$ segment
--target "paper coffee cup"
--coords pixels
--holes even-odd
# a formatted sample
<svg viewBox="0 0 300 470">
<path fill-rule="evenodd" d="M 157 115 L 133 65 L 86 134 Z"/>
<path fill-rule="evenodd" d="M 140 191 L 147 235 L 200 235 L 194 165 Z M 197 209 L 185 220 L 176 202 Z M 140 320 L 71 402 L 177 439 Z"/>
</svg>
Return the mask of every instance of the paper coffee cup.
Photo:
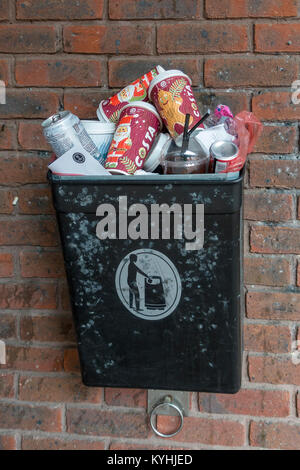
<svg viewBox="0 0 300 470">
<path fill-rule="evenodd" d="M 167 144 L 171 141 L 171 136 L 170 138 L 169 134 L 165 134 L 161 133 L 157 138 L 152 148 L 145 161 L 143 169 L 147 172 L 152 172 L 160 165 L 161 161 L 161 157 L 164 149 Z"/>
<path fill-rule="evenodd" d="M 149 101 L 148 96 L 148 91 L 151 81 L 161 73 L 165 71 L 162 66 L 157 66 L 152 70 L 128 85 L 117 94 L 106 100 L 100 102 L 97 112 L 98 119 L 102 122 L 109 122 L 118 123 L 122 109 L 131 102 L 140 101 Z"/>
<path fill-rule="evenodd" d="M 111 144 L 106 161 L 105 168 L 113 174 L 133 174 L 139 169 L 143 168 L 145 160 L 151 149 L 156 138 L 162 127 L 162 123 L 159 115 L 154 107 L 147 103 L 137 101 L 125 106 L 121 113 L 118 125 Z"/>
<path fill-rule="evenodd" d="M 88 120 L 83 120 L 82 123 L 88 134 L 91 138 L 100 153 L 101 161 L 105 161 L 116 127 L 113 123 L 102 123 L 98 121 Z"/>
<path fill-rule="evenodd" d="M 190 114 L 190 129 L 200 120 L 201 116 L 191 87 L 192 83 L 190 78 L 182 72 L 177 70 L 172 70 L 163 72 L 153 79 L 150 85 L 148 92 L 149 100 L 153 102 L 170 134 L 174 139 L 183 133 L 185 124 L 186 114 Z"/>
</svg>

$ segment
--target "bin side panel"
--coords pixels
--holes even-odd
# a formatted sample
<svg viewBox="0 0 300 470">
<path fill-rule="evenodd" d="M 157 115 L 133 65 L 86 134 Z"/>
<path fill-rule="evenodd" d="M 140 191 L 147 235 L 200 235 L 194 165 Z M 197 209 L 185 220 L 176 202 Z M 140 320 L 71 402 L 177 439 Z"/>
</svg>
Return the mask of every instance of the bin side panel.
<svg viewBox="0 0 300 470">
<path fill-rule="evenodd" d="M 96 236 L 96 230 L 99 219 L 82 208 L 82 212 L 59 213 L 58 216 L 71 295 L 74 319 L 77 333 L 83 380 L 86 385 L 91 386 L 168 389 L 210 392 L 233 393 L 239 390 L 241 378 L 241 332 L 240 227 L 241 223 L 240 212 L 205 215 L 205 236 L 203 249 L 196 251 L 186 251 L 186 240 L 99 240 Z M 172 193 L 176 200 L 180 199 L 179 195 Z M 146 202 L 141 196 L 139 201 Z"/>
<path fill-rule="evenodd" d="M 180 201 L 185 204 L 205 204 L 205 213 L 229 213 L 239 211 L 242 197 L 242 180 L 238 180 L 228 184 L 218 184 L 214 185 L 205 183 L 200 184 L 185 184 L 181 182 L 172 181 L 168 184 L 154 184 L 152 185 L 140 183 L 130 184 L 110 184 L 106 181 L 102 184 L 91 183 L 86 185 L 71 182 L 67 184 L 58 182 L 52 183 L 54 204 L 57 212 L 74 213 L 82 213 L 80 212 L 95 214 L 97 209 L 100 204 L 112 204 L 117 207 L 119 203 L 120 196 L 126 196 L 128 207 L 139 202 L 145 204 L 148 208 L 152 204 L 163 204 L 167 203 L 171 205 L 176 202 Z"/>
</svg>

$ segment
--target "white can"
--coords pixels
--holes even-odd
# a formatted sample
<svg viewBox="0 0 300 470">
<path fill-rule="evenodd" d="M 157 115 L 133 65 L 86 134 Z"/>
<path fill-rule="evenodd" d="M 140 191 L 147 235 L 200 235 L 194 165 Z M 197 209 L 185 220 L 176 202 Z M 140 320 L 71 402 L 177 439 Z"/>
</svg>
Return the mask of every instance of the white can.
<svg viewBox="0 0 300 470">
<path fill-rule="evenodd" d="M 211 146 L 210 151 L 210 167 L 212 173 L 230 173 L 230 167 L 234 162 L 238 156 L 239 152 L 239 148 L 233 142 L 225 141 L 217 141 Z"/>
</svg>

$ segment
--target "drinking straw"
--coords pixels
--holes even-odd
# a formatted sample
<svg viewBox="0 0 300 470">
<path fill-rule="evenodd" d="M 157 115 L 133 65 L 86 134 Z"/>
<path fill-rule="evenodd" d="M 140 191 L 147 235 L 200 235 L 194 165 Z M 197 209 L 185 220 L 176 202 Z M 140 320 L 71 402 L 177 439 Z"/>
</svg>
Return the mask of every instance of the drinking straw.
<svg viewBox="0 0 300 470">
<path fill-rule="evenodd" d="M 210 110 L 196 123 L 188 133 L 188 139 L 194 131 L 210 116 Z"/>
<path fill-rule="evenodd" d="M 186 115 L 185 124 L 183 138 L 182 144 L 181 155 L 186 161 L 186 157 L 185 154 L 188 148 L 189 140 L 189 133 L 188 133 L 190 118 L 190 114 L 188 114 Z"/>
</svg>

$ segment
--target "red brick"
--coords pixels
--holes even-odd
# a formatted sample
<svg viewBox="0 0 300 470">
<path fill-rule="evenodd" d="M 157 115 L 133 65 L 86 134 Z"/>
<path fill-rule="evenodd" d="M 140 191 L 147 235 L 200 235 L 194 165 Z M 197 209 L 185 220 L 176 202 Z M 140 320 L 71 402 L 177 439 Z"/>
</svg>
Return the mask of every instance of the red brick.
<svg viewBox="0 0 300 470">
<path fill-rule="evenodd" d="M 229 18 L 268 17 L 272 18 L 275 17 L 290 17 L 297 16 L 297 0 L 265 0 L 261 2 L 250 0 L 206 0 L 206 13 L 208 18 Z"/>
<path fill-rule="evenodd" d="M 15 436 L 9 435 L 0 435 L 0 451 L 9 450 L 15 450 L 17 449 L 16 440 Z"/>
<path fill-rule="evenodd" d="M 16 320 L 15 316 L 11 314 L 7 315 L 1 314 L 0 317 L 0 336 L 1 340 L 11 339 L 16 338 L 17 334 L 16 333 Z"/>
<path fill-rule="evenodd" d="M 259 253 L 290 254 L 300 254 L 300 229 L 295 228 L 281 227 L 257 226 L 253 226 L 251 229 L 250 241 L 251 251 Z"/>
<path fill-rule="evenodd" d="M 0 6 L 0 21 L 7 20 L 9 19 L 10 14 L 9 3 L 10 3 L 9 0 L 2 0 Z M 1 450 L 1 446 L 0 444 L 0 448 Z"/>
<path fill-rule="evenodd" d="M 230 92 L 220 92 L 214 91 L 206 92 L 200 91 L 197 88 L 194 92 L 196 99 L 200 106 L 200 110 L 203 112 L 208 109 L 214 110 L 218 104 L 222 103 L 226 103 L 230 108 L 234 115 L 238 113 L 242 110 L 249 110 L 249 98 L 245 92 L 240 93 L 238 92 L 228 93 Z"/>
<path fill-rule="evenodd" d="M 13 212 L 14 208 L 13 203 L 14 197 L 14 193 L 11 191 L 4 190 L 0 190 L 0 213 L 3 214 L 10 214 Z"/>
<path fill-rule="evenodd" d="M 248 37 L 248 27 L 244 25 L 231 24 L 229 29 L 227 24 L 201 23 L 194 24 L 192 23 L 171 23 L 158 26 L 157 46 L 159 53 L 182 53 L 191 52 L 195 53 L 230 52 L 244 52 L 249 50 Z"/>
<path fill-rule="evenodd" d="M 264 126 L 262 134 L 258 140 L 253 152 L 264 153 L 280 154 L 284 154 L 293 153 L 297 144 L 297 129 L 292 126 L 287 126 L 271 125 L 269 126 Z"/>
<path fill-rule="evenodd" d="M 1 223 L 2 227 L 2 231 L 0 235 L 0 245 L 29 245 L 52 246 L 58 246 L 58 238 L 56 221 L 52 219 L 39 219 L 31 218 L 33 219 L 2 221 Z"/>
<path fill-rule="evenodd" d="M 300 23 L 276 24 L 271 24 L 259 24 L 255 25 L 255 50 L 258 52 L 300 52 Z"/>
<path fill-rule="evenodd" d="M 293 197 L 291 194 L 273 193 L 265 190 L 259 192 L 247 191 L 245 195 L 245 201 L 244 205 L 245 209 L 245 219 L 252 220 L 276 222 L 283 221 L 287 221 L 293 219 Z"/>
<path fill-rule="evenodd" d="M 0 117 L 8 119 L 18 118 L 23 119 L 31 118 L 35 119 L 42 118 L 47 118 L 56 112 L 59 106 L 59 95 L 52 91 L 46 90 L 20 89 L 6 89 L 6 106 L 0 106 Z"/>
<path fill-rule="evenodd" d="M 300 308 L 300 294 L 296 293 L 266 292 L 248 292 L 247 297 L 247 306 L 246 304 L 247 316 L 250 318 L 258 318 L 265 319 L 291 321 L 295 320 L 295 321 L 299 320 Z"/>
<path fill-rule="evenodd" d="M 245 58 L 217 58 L 205 60 L 205 86 L 210 87 L 223 88 L 245 86 L 258 86 L 263 87 L 291 85 L 298 73 L 297 64 L 288 58 L 261 58 L 263 57 Z"/>
<path fill-rule="evenodd" d="M 17 147 L 16 140 L 16 128 L 14 123 L 6 122 L 0 122 L 0 149 L 3 150 L 9 150 L 14 149 Z"/>
<path fill-rule="evenodd" d="M 21 148 L 31 150 L 40 150 L 51 151 L 51 146 L 47 142 L 43 134 L 42 125 L 41 127 L 41 122 L 37 123 L 29 122 L 24 121 L 19 124 L 18 137 L 19 144 Z"/>
<path fill-rule="evenodd" d="M 104 64 L 100 60 L 88 59 L 57 57 L 44 59 L 28 58 L 17 59 L 15 68 L 16 80 L 17 85 L 26 86 L 61 87 L 97 87 L 103 85 Z"/>
<path fill-rule="evenodd" d="M 67 109 L 76 115 L 81 119 L 90 119 L 97 120 L 96 112 L 99 105 L 100 101 L 105 100 L 110 97 L 114 94 L 114 90 L 99 91 L 86 89 L 82 89 L 78 90 L 74 89 L 72 90 L 65 90 L 64 99 L 64 103 L 65 109 Z"/>
<path fill-rule="evenodd" d="M 7 365 L 4 366 L 5 368 L 14 369 L 25 371 L 44 372 L 59 372 L 63 370 L 63 352 L 59 349 L 24 347 L 16 347 L 8 345 L 7 350 Z"/>
<path fill-rule="evenodd" d="M 18 199 L 19 213 L 24 214 L 41 214 L 46 215 L 55 213 L 53 205 L 51 192 L 50 188 L 38 188 L 36 189 L 20 189 L 18 192 L 19 201 Z"/>
<path fill-rule="evenodd" d="M 202 63 L 199 59 L 191 58 L 186 58 L 181 59 L 175 58 L 169 58 L 160 56 L 159 58 L 143 59 L 144 58 L 132 59 L 125 59 L 113 58 L 109 60 L 109 86 L 119 88 L 125 86 L 139 77 L 143 75 L 158 65 L 163 66 L 166 70 L 173 69 L 179 69 L 186 73 L 191 79 L 194 85 L 202 84 Z"/>
<path fill-rule="evenodd" d="M 279 422 L 275 423 L 263 422 L 250 422 L 250 446 L 278 450 L 298 450 L 300 446 L 300 425 L 292 423 Z"/>
<path fill-rule="evenodd" d="M 171 439 L 171 441 L 184 442 L 196 442 L 201 444 L 238 447 L 243 445 L 245 441 L 245 429 L 243 424 L 239 422 L 219 419 L 213 419 L 190 417 L 185 417 L 183 429 L 181 431 L 176 437 Z M 157 426 L 160 432 L 167 434 L 174 431 L 177 425 L 177 418 L 161 415 L 157 417 Z"/>
<path fill-rule="evenodd" d="M 253 113 L 260 119 L 268 121 L 298 121 L 300 118 L 300 106 L 292 103 L 292 92 L 275 92 L 271 91 L 262 93 L 253 97 Z M 297 73 L 290 81 L 290 86 L 298 74 L 297 75 Z M 268 76 L 267 70 L 265 69 L 264 73 Z M 270 83 L 265 86 L 271 86 L 271 81 Z M 270 72 L 275 73 L 271 69 Z"/>
<path fill-rule="evenodd" d="M 50 158 L 44 158 L 34 155 L 23 156 L 13 155 L 7 155 L 9 156 L 0 157 L 0 184 L 5 185 L 24 184 L 25 181 L 27 184 L 34 183 L 45 183 L 47 180 L 46 173 L 47 175 L 47 166 L 50 162 Z"/>
<path fill-rule="evenodd" d="M 65 271 L 62 253 L 60 252 L 46 251 L 48 252 L 32 251 L 23 251 L 20 256 L 21 275 L 26 278 L 30 278 L 34 277 L 41 278 L 39 277 L 50 278 L 65 278 Z"/>
<path fill-rule="evenodd" d="M 289 261 L 283 258 L 277 257 L 273 258 L 267 257 L 268 258 L 247 257 L 244 259 L 245 275 L 245 283 L 248 284 L 272 286 L 285 286 L 292 283 L 291 274 L 291 267 Z"/>
<path fill-rule="evenodd" d="M 67 428 L 68 432 L 78 434 L 85 434 L 95 436 L 112 436 L 138 438 L 146 438 L 149 433 L 147 418 L 144 413 L 125 412 L 86 408 L 69 408 L 67 412 Z"/>
<path fill-rule="evenodd" d="M 153 40 L 154 36 L 152 26 L 146 25 L 123 25 L 111 23 L 109 26 L 105 25 L 97 25 L 81 26 L 73 25 L 64 27 L 64 49 L 66 52 L 79 53 L 105 54 L 151 54 L 153 51 Z"/>
<path fill-rule="evenodd" d="M 14 398 L 14 376 L 13 374 L 1 373 L 0 371 L 0 398 Z M 0 445 L 0 451 L 1 449 L 1 443 Z M 1 316 L 0 319 L 1 321 Z"/>
<path fill-rule="evenodd" d="M 12 255 L 8 253 L 0 253 L 0 277 L 4 277 L 4 278 L 13 276 L 13 269 L 14 271 L 13 260 Z"/>
<path fill-rule="evenodd" d="M 64 316 L 61 315 L 57 316 L 27 316 L 20 319 L 20 336 L 23 341 L 53 342 L 76 342 L 75 334 L 72 319 L 70 316 Z"/>
<path fill-rule="evenodd" d="M 39 309 L 55 309 L 57 305 L 56 294 L 56 285 L 39 282 L 39 284 L 27 283 L 12 284 L 8 283 L 4 284 L 0 284 L 0 308 L 19 309 L 26 309 L 30 308 Z"/>
<path fill-rule="evenodd" d="M 290 384 L 300 386 L 300 366 L 293 364 L 291 357 L 279 357 L 281 356 L 273 357 L 264 356 L 262 357 L 256 356 L 254 357 L 249 357 L 249 377 L 251 382 L 256 382 L 275 384 Z"/>
<path fill-rule="evenodd" d="M 71 312 L 71 306 L 69 290 L 68 286 L 65 284 L 63 284 L 61 288 L 61 293 L 60 293 L 62 308 L 65 311 Z"/>
<path fill-rule="evenodd" d="M 39 451 L 46 450 L 71 450 L 104 450 L 105 446 L 103 442 L 99 441 L 94 441 L 82 439 L 78 440 L 73 438 L 63 438 L 57 437 L 53 438 L 49 437 L 45 438 L 36 436 L 32 437 L 26 436 L 22 436 L 22 450 L 35 450 Z"/>
<path fill-rule="evenodd" d="M 275 353 L 275 354 L 282 353 L 289 353 L 291 350 L 291 333 L 289 328 L 284 326 L 278 326 L 258 324 L 246 324 L 244 330 L 244 340 L 245 350 L 254 352 Z"/>
<path fill-rule="evenodd" d="M 58 432 L 62 431 L 62 413 L 60 408 L 51 408 L 43 406 L 38 406 L 14 404 L 7 403 L 3 404 L 0 403 L 0 420 L 4 429 L 16 429 L 40 431 L 54 432 Z"/>
<path fill-rule="evenodd" d="M 284 417 L 289 416 L 290 408 L 290 395 L 288 391 L 257 390 L 253 389 L 243 390 L 234 395 L 216 394 L 207 394 L 203 393 L 199 395 L 199 408 L 200 412 L 204 412 L 220 414 L 232 414 L 256 416 L 275 417 Z"/>
<path fill-rule="evenodd" d="M 78 350 L 74 348 L 72 349 L 66 349 L 64 352 L 64 369 L 66 372 L 79 373 L 80 371 L 80 365 L 78 351 Z"/>
<path fill-rule="evenodd" d="M 11 71 L 10 73 L 11 67 L 11 62 L 9 59 L 5 59 L 1 58 L 0 63 L 0 80 L 5 82 L 5 85 L 11 84 Z M 0 27 L 1 29 L 1 24 Z"/>
<path fill-rule="evenodd" d="M 55 19 L 60 20 L 87 20 L 102 19 L 103 13 L 103 0 L 51 0 L 51 5 L 46 2 L 36 2 L 36 0 L 17 0 L 16 5 L 16 15 L 17 19 L 38 20 L 51 20 Z"/>
<path fill-rule="evenodd" d="M 300 174 L 300 160 L 250 160 L 250 183 L 252 187 L 261 187 L 292 188 L 300 189 L 300 179 L 298 175 Z"/>
<path fill-rule="evenodd" d="M 139 407 L 146 408 L 147 404 L 147 394 L 146 390 L 135 389 L 131 389 L 105 388 L 105 400 L 108 405 L 122 406 L 135 407 Z"/>
<path fill-rule="evenodd" d="M 135 451 L 142 450 L 140 451 L 147 450 L 159 451 L 164 450 L 186 450 L 186 447 L 173 446 L 169 445 L 164 445 L 160 446 L 156 444 L 148 444 L 148 441 L 143 444 L 134 444 L 119 442 L 115 442 L 115 441 L 109 445 L 109 450 L 112 451 L 118 450 L 122 451 L 131 450 Z"/>
<path fill-rule="evenodd" d="M 298 260 L 297 271 L 297 286 L 300 287 L 300 263 Z"/>
<path fill-rule="evenodd" d="M 153 0 L 145 2 L 142 0 L 128 0 L 125 2 L 121 0 L 109 0 L 109 13 L 110 19 L 118 19 L 122 20 L 127 19 L 185 19 L 201 18 L 201 3 L 197 0 L 185 0 L 184 2 L 176 0 L 160 0 L 158 3 L 157 0 Z"/>
<path fill-rule="evenodd" d="M 43 377 L 21 376 L 19 382 L 19 400 L 38 402 L 59 402 L 57 403 L 81 402 L 98 403 L 101 401 L 102 389 L 98 388 L 89 388 L 84 386 L 79 378 L 73 376 L 55 377 Z"/>
<path fill-rule="evenodd" d="M 15 53 L 55 53 L 58 47 L 58 40 L 56 28 L 55 26 L 28 24 L 0 24 L 0 52 L 17 54 Z"/>
</svg>

